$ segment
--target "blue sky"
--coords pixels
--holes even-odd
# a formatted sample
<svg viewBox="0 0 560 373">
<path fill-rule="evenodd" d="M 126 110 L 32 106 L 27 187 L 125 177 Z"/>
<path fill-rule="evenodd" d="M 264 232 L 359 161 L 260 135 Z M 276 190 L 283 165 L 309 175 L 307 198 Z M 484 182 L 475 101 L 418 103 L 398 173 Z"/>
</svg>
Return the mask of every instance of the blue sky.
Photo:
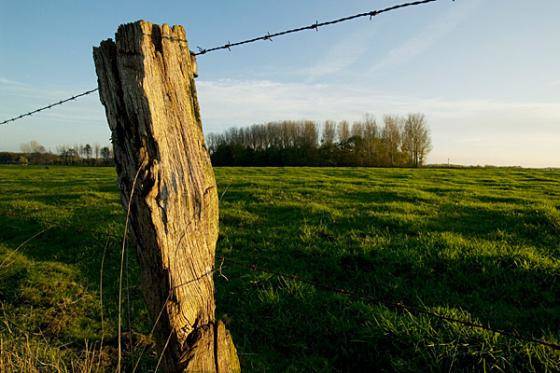
<svg viewBox="0 0 560 373">
<path fill-rule="evenodd" d="M 199 77 L 197 81 L 205 131 L 219 131 L 228 127 L 282 119 L 355 120 L 370 112 L 380 119 L 384 113 L 424 112 L 431 127 L 434 149 L 429 158 L 431 163 L 448 162 L 466 164 L 522 165 L 535 167 L 560 166 L 560 1 L 484 0 L 440 0 L 434 4 L 397 11 L 377 17 L 373 20 L 363 19 L 326 28 L 318 32 L 311 31 L 198 57 Z M 0 119 L 4 119 L 97 86 L 91 48 L 102 40 L 113 36 L 119 24 L 141 19 L 157 23 L 181 24 L 186 27 L 191 48 L 214 46 L 284 29 L 392 5 L 400 1 L 333 0 L 172 1 L 0 1 Z M 22 142 L 37 140 L 54 150 L 56 144 L 93 143 L 108 144 L 109 133 L 99 98 L 94 94 L 55 109 L 0 127 L 0 151 L 17 150 Z"/>
</svg>

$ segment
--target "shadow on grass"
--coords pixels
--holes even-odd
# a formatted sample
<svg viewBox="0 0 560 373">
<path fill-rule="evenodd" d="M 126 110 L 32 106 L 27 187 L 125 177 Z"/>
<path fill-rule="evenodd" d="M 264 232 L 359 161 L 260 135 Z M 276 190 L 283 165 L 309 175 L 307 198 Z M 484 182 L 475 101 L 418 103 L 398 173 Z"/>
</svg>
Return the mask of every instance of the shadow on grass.
<svg viewBox="0 0 560 373">
<path fill-rule="evenodd" d="M 238 191 L 229 195 L 226 201 L 246 201 L 243 212 L 225 220 L 218 249 L 227 257 L 309 279 L 333 287 L 361 291 L 368 296 L 391 301 L 405 301 L 413 305 L 420 301 L 430 307 L 447 306 L 465 310 L 482 322 L 503 328 L 513 328 L 540 336 L 543 329 L 554 333 L 560 322 L 560 286 L 558 275 L 546 262 L 540 263 L 537 255 L 518 248 L 526 244 L 548 245 L 556 237 L 557 231 L 540 212 L 509 213 L 500 210 L 465 206 L 443 205 L 435 216 L 409 221 L 387 215 L 376 216 L 365 210 L 332 221 L 322 213 L 313 213 L 306 207 L 251 204 L 251 194 Z M 368 196 L 368 201 L 402 201 L 402 196 L 396 193 L 376 193 L 375 197 Z M 513 242 L 494 243 L 498 236 L 505 237 Z"/>
<path fill-rule="evenodd" d="M 362 302 L 297 281 L 262 273 L 259 268 L 296 275 L 309 281 L 335 288 L 344 288 L 381 301 L 403 301 L 407 304 L 466 311 L 460 314 L 500 328 L 515 328 L 522 332 L 557 336 L 557 327 L 560 323 L 560 283 L 557 272 L 538 252 L 558 250 L 557 229 L 552 217 L 540 211 L 520 206 L 510 209 L 438 201 L 448 189 L 431 185 L 432 189 L 403 187 L 396 190 L 338 190 L 338 183 L 285 179 L 281 187 L 269 188 L 264 181 L 246 181 L 250 177 L 259 177 L 255 169 L 248 176 L 233 183 L 221 201 L 222 218 L 218 254 L 226 257 L 224 271 L 229 281 L 216 276 L 218 313 L 229 323 L 246 369 L 311 371 L 375 369 L 418 371 L 426 367 L 480 366 L 481 352 L 472 350 L 487 345 L 509 352 L 507 342 L 497 343 L 494 337 L 461 329 L 433 320 L 413 317 L 370 302 Z M 71 278 L 85 284 L 87 291 L 95 294 L 99 286 L 99 273 L 107 232 L 120 236 L 124 221 L 124 214 L 118 200 L 117 188 L 104 181 L 95 183 L 81 182 L 41 184 L 54 189 L 51 195 L 23 194 L 17 197 L 44 207 L 46 212 L 2 208 L 0 241 L 13 248 L 54 220 L 54 227 L 21 250 L 29 258 L 39 262 L 58 262 L 76 268 L 82 278 Z M 105 259 L 104 281 L 107 319 L 115 321 L 120 252 L 119 242 L 112 242 Z M 132 322 L 136 330 L 146 332 L 150 326 L 139 290 L 135 286 L 130 291 Z M 407 181 L 418 176 L 400 170 L 394 176 L 383 169 L 382 178 Z M 519 203 L 512 197 L 472 197 L 483 203 Z M 335 170 L 331 175 L 349 177 L 369 176 L 365 170 Z M 134 254 L 130 252 L 130 284 L 137 284 L 138 270 Z M 248 264 L 248 268 L 229 264 L 228 258 Z M 370 179 L 351 184 L 368 188 Z M 513 360 L 526 355 L 513 353 L 507 357 Z M 272 171 L 276 177 L 292 171 Z M 445 345 L 452 345 L 455 350 L 447 351 Z M 324 195 L 336 195 L 332 201 Z M 106 198 L 96 194 L 112 194 Z"/>
</svg>

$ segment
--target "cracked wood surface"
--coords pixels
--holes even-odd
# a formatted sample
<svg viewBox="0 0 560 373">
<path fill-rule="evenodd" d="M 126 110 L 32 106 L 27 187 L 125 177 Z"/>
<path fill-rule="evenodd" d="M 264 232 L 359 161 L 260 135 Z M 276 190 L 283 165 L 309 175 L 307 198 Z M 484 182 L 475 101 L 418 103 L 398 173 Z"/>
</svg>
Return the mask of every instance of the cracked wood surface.
<svg viewBox="0 0 560 373">
<path fill-rule="evenodd" d="M 221 322 L 215 320 L 214 284 L 212 274 L 218 230 L 218 200 L 216 183 L 203 135 L 194 79 L 196 75 L 196 63 L 188 48 L 184 28 L 180 26 L 156 25 L 142 21 L 119 26 L 115 40 L 106 40 L 93 50 L 100 95 L 112 134 L 112 140 L 123 205 L 127 206 L 134 178 L 138 171 L 138 178 L 131 206 L 130 227 L 141 269 L 144 294 L 148 308 L 154 319 L 164 309 L 155 334 L 158 347 L 162 350 L 168 338 L 170 342 L 165 351 L 162 366 L 166 371 L 239 372 L 239 361 L 230 335 Z"/>
</svg>

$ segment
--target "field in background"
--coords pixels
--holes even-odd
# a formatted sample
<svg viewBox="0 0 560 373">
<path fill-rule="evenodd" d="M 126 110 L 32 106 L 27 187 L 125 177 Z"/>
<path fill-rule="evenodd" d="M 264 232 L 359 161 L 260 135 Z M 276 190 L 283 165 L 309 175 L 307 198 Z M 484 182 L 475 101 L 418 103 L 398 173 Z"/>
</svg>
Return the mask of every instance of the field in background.
<svg viewBox="0 0 560 373">
<path fill-rule="evenodd" d="M 541 337 L 553 342 L 560 342 L 560 171 L 509 169 L 480 169 L 454 170 L 432 169 L 224 168 L 216 170 L 221 200 L 221 229 L 217 255 L 224 256 L 223 277 L 216 274 L 218 313 L 229 325 L 245 371 L 315 371 L 372 369 L 408 371 L 493 368 L 540 371 L 560 369 L 560 353 L 541 346 L 385 306 L 388 301 L 423 306 L 441 314 Z M 89 367 L 110 367 L 115 365 L 118 276 L 124 215 L 119 199 L 113 168 L 0 167 L 0 231 L 1 369 L 78 370 Z M 137 284 L 138 270 L 132 248 L 128 260 L 125 325 L 127 332 L 126 362 L 131 368 L 144 348 L 139 370 L 153 369 L 157 360 L 148 336 L 152 323 L 147 316 Z M 324 289 L 328 287 L 347 289 L 366 297 L 362 300 Z M 100 268 L 104 257 L 102 306 L 100 302 Z M 43 232 L 23 246 L 19 245 L 39 232 Z M 98 348 L 103 335 L 103 349 Z"/>
</svg>

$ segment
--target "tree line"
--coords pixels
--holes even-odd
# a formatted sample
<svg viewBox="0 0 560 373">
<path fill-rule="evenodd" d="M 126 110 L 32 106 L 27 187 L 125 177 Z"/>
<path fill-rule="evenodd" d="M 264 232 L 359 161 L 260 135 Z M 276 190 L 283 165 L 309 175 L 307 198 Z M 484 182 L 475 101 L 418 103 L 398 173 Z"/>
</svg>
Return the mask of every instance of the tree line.
<svg viewBox="0 0 560 373">
<path fill-rule="evenodd" d="M 366 115 L 363 120 L 351 123 L 347 121 L 336 122 L 328 120 L 321 125 L 314 121 L 283 121 L 258 124 L 243 128 L 232 127 L 220 134 L 212 133 L 207 136 L 207 145 L 214 166 L 352 166 L 375 167 L 420 167 L 425 164 L 427 156 L 432 149 L 429 129 L 424 115 L 418 113 L 405 116 L 385 115 L 379 124 L 372 115 Z"/>
<path fill-rule="evenodd" d="M 375 167 L 422 167 L 432 147 L 429 129 L 424 114 L 410 114 L 406 116 L 385 115 L 379 124 L 372 115 L 366 115 L 363 120 L 350 123 L 346 121 L 335 122 L 328 120 L 321 124 L 314 121 L 280 121 L 254 125 L 242 128 L 233 127 L 220 134 L 212 133 L 207 136 L 206 142 L 214 166 L 352 166 Z M 114 165 L 112 147 L 86 144 L 64 145 L 56 146 L 56 151 L 52 152 L 36 141 L 20 145 L 21 152 L 0 152 L 0 164 L 82 165 L 99 166 Z"/>
<path fill-rule="evenodd" d="M 48 150 L 38 142 L 34 140 L 20 145 L 20 152 L 0 152 L 0 164 L 20 164 L 25 165 L 29 164 L 42 165 L 75 165 L 106 166 L 113 165 L 113 154 L 112 147 L 96 144 L 92 145 L 88 144 L 62 145 L 56 146 L 56 153 Z"/>
</svg>

